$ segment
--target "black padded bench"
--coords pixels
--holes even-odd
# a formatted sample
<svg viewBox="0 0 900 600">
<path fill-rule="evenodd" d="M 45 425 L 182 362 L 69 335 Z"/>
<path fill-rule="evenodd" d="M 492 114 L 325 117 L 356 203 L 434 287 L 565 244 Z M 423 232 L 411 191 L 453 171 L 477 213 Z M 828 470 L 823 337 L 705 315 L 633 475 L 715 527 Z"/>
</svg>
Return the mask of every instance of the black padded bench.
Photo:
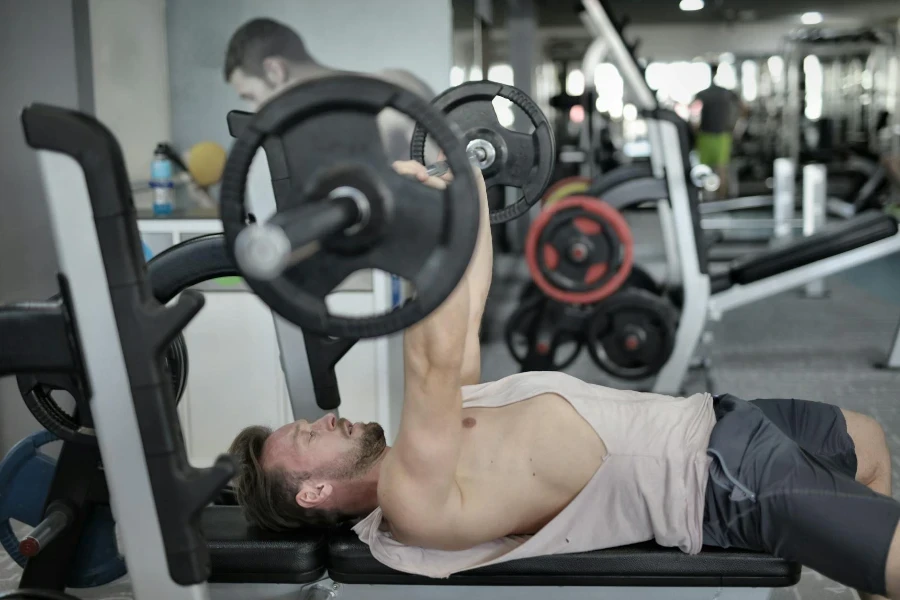
<svg viewBox="0 0 900 600">
<path fill-rule="evenodd" d="M 898 224 L 895 218 L 879 211 L 871 211 L 864 213 L 834 227 L 771 250 L 739 258 L 732 262 L 727 272 L 715 275 L 712 279 L 712 292 L 722 291 L 735 284 L 748 284 L 891 237 L 898 232 Z"/>
<path fill-rule="evenodd" d="M 694 557 L 672 548 L 663 548 L 651 543 L 599 551 L 530 558 L 477 569 L 439 580 L 401 573 L 380 564 L 350 529 L 317 530 L 288 533 L 269 533 L 248 526 L 237 507 L 216 506 L 205 509 L 202 518 L 203 530 L 208 539 L 213 571 L 210 581 L 234 583 L 305 583 L 317 580 L 327 571 L 330 578 L 339 583 L 390 585 L 553 586 L 785 587 L 795 584 L 800 579 L 801 566 L 760 553 L 709 548 Z"/>
<path fill-rule="evenodd" d="M 268 532 L 249 525 L 237 506 L 212 506 L 205 509 L 201 516 L 201 529 L 206 538 L 212 565 L 212 573 L 209 581 L 219 583 L 282 583 L 286 584 L 309 583 L 321 579 L 325 572 L 327 547 L 325 530 L 314 529 L 287 533 Z"/>
</svg>

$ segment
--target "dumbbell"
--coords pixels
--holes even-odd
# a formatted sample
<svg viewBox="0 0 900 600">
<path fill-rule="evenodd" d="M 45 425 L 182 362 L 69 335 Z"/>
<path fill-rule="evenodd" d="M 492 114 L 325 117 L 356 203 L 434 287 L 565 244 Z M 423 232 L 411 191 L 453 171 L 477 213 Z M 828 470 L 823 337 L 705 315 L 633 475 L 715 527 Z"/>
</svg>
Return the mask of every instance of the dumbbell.
<svg viewBox="0 0 900 600">
<path fill-rule="evenodd" d="M 691 169 L 690 174 L 691 180 L 695 187 L 702 189 L 708 192 L 714 192 L 718 190 L 721 184 L 720 178 L 708 165 L 702 164 L 698 164 Z"/>
</svg>

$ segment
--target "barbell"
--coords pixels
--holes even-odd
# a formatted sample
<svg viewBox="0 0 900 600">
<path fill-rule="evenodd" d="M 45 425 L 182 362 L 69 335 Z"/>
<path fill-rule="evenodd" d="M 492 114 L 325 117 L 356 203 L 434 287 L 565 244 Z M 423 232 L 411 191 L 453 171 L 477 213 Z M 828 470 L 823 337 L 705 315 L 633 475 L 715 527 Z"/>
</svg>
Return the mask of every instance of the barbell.
<svg viewBox="0 0 900 600">
<path fill-rule="evenodd" d="M 541 196 L 552 169 L 553 141 L 546 119 L 525 95 L 509 86 L 480 81 L 478 87 L 458 86 L 441 95 L 432 106 L 413 94 L 384 81 L 360 75 L 340 74 L 307 82 L 285 91 L 255 114 L 237 138 L 228 157 L 220 195 L 221 215 L 228 252 L 252 290 L 279 315 L 312 333 L 343 338 L 377 337 L 400 331 L 424 318 L 447 298 L 465 272 L 475 247 L 480 210 L 472 163 L 480 167 L 488 185 L 523 184 L 525 194 L 518 203 L 503 210 L 503 221 L 522 214 Z M 395 172 L 385 153 L 375 119 L 384 108 L 395 109 L 414 120 L 413 150 L 429 136 L 445 154 L 444 162 L 432 166 L 432 173 L 452 171 L 455 179 L 442 191 Z M 385 313 L 360 317 L 332 314 L 324 299 L 352 272 L 374 268 L 407 280 L 415 290 L 406 302 Z M 291 198 L 266 222 L 249 223 L 244 202 L 247 174 L 256 152 L 271 137 L 280 138 L 291 176 Z M 473 112 L 483 111 L 487 87 L 495 97 L 500 91 L 527 108 L 536 130 L 530 135 L 513 132 L 500 125 L 489 101 L 492 118 L 482 112 L 482 127 L 461 137 L 460 124 L 471 125 Z M 438 101 L 449 97 L 456 100 L 449 108 Z"/>
</svg>

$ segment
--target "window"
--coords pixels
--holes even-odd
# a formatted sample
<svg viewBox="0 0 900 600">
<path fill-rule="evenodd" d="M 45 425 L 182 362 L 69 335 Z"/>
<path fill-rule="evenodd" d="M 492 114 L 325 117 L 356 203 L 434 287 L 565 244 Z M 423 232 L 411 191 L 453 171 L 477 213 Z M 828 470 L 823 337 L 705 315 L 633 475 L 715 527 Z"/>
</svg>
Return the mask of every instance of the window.
<svg viewBox="0 0 900 600">
<path fill-rule="evenodd" d="M 719 64 L 717 72 L 714 79 L 715 83 L 719 86 L 726 89 L 733 90 L 737 87 L 737 74 L 733 63 L 729 62 L 724 62 Z"/>
<path fill-rule="evenodd" d="M 567 74 L 566 85 L 566 91 L 568 95 L 577 96 L 584 94 L 585 82 L 584 75 L 580 69 L 574 69 Z"/>
<path fill-rule="evenodd" d="M 804 57 L 803 66 L 805 81 L 805 116 L 811 120 L 817 120 L 822 117 L 823 99 L 823 76 L 821 64 L 819 60 L 816 56 L 811 55 Z"/>
<path fill-rule="evenodd" d="M 756 62 L 751 60 L 745 60 L 741 66 L 741 85 L 743 98 L 748 102 L 752 102 L 756 100 L 758 96 L 758 88 L 759 68 Z"/>
</svg>

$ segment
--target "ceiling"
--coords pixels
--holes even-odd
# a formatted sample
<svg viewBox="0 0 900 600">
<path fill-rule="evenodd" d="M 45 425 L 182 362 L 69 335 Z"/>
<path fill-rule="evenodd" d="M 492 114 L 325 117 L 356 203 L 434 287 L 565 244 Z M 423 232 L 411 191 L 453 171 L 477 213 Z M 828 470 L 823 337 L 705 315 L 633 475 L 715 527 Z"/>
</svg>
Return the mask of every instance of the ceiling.
<svg viewBox="0 0 900 600">
<path fill-rule="evenodd" d="M 678 0 L 606 0 L 610 10 L 617 17 L 627 14 L 634 23 L 688 24 L 710 22 L 742 22 L 775 19 L 794 18 L 807 11 L 818 11 L 824 14 L 827 20 L 830 15 L 845 17 L 872 15 L 872 6 L 879 8 L 875 12 L 880 18 L 892 13 L 896 17 L 900 17 L 900 3 L 895 0 L 870 0 L 863 3 L 844 0 L 781 0 L 775 3 L 757 0 L 706 0 L 706 6 L 703 10 L 692 12 L 681 11 L 678 7 Z M 581 3 L 576 0 L 533 0 L 540 27 L 556 27 L 579 26 L 578 11 Z M 472 27 L 474 0 L 453 0 L 455 29 L 465 29 Z M 506 0 L 492 0 L 496 27 L 504 26 L 507 4 Z"/>
</svg>

